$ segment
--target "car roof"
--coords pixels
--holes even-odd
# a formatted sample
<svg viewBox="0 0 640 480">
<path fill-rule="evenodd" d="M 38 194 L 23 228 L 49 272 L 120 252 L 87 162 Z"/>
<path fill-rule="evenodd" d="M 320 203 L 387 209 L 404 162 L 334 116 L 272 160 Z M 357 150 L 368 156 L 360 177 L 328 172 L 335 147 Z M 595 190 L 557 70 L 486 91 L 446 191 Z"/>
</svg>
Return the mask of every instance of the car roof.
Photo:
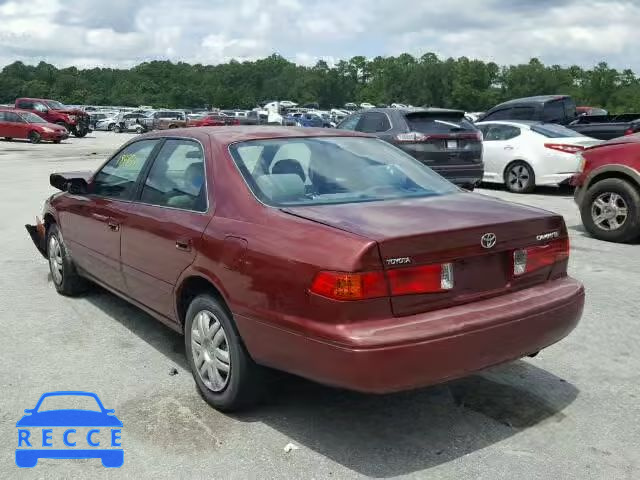
<svg viewBox="0 0 640 480">
<path fill-rule="evenodd" d="M 567 98 L 571 98 L 567 95 L 543 95 L 527 97 L 519 98 L 510 100 L 502 103 L 492 108 L 491 110 L 502 107 L 513 105 L 529 103 L 530 104 L 542 104 L 546 103 L 550 101 L 559 100 Z"/>
<path fill-rule="evenodd" d="M 389 113 L 400 112 L 404 114 L 417 113 L 423 112 L 432 113 L 448 113 L 455 114 L 464 115 L 464 111 L 460 110 L 443 108 L 433 107 L 425 107 L 405 108 L 383 107 L 376 107 L 365 110 L 368 112 L 378 112 Z M 356 113 L 363 113 L 361 111 Z"/>
<path fill-rule="evenodd" d="M 480 121 L 475 123 L 475 125 L 497 124 L 512 125 L 523 126 L 530 127 L 534 125 L 540 125 L 544 123 L 540 121 L 518 120 L 487 120 L 485 121 Z"/>
<path fill-rule="evenodd" d="M 320 128 L 262 126 L 222 126 L 214 127 L 183 128 L 150 132 L 144 135 L 145 138 L 170 137 L 191 138 L 203 141 L 206 137 L 217 143 L 227 145 L 234 143 L 255 140 L 286 138 L 340 137 L 363 137 L 376 138 L 370 135 L 352 131 Z"/>
</svg>

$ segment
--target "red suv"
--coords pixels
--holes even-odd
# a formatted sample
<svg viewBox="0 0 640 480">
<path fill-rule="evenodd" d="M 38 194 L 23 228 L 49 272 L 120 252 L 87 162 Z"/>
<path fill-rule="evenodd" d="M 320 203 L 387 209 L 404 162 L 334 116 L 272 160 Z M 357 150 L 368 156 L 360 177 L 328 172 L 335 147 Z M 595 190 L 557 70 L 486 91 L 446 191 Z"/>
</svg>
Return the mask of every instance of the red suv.
<svg viewBox="0 0 640 480">
<path fill-rule="evenodd" d="M 90 130 L 89 126 L 90 118 L 87 113 L 79 109 L 67 107 L 56 100 L 28 98 L 18 98 L 15 102 L 15 108 L 29 111 L 41 117 L 48 122 L 57 124 L 63 127 L 77 137 L 85 137 Z"/>
<path fill-rule="evenodd" d="M 579 207 L 583 223 L 587 231 L 598 239 L 615 242 L 630 242 L 640 237 L 640 133 L 614 139 L 579 153 L 582 157 L 581 172 L 572 178 L 571 184 L 576 186 L 575 199 Z"/>
<path fill-rule="evenodd" d="M 49 123 L 40 117 L 30 112 L 26 111 L 9 108 L 0 108 L 0 136 L 8 140 L 17 139 L 27 139 L 32 143 L 38 143 L 43 140 L 59 143 L 68 137 L 68 131 L 63 127 L 55 124 Z"/>
</svg>

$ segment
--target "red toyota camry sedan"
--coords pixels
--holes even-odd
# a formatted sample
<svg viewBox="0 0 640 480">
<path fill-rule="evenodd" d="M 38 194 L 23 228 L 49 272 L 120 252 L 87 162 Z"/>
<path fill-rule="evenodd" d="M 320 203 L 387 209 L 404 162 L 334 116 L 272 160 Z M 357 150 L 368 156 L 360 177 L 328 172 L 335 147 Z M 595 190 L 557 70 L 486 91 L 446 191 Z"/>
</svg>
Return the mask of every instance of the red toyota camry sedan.
<svg viewBox="0 0 640 480">
<path fill-rule="evenodd" d="M 269 127 L 205 127 L 149 133 L 128 142 L 95 172 L 51 174 L 51 184 L 62 191 L 45 201 L 43 221 L 26 227 L 39 250 L 47 258 L 56 290 L 65 295 L 77 294 L 93 281 L 136 305 L 184 335 L 187 359 L 200 392 L 212 406 L 229 412 L 258 400 L 269 367 L 290 372 L 322 383 L 365 392 L 382 393 L 416 388 L 463 376 L 483 368 L 531 355 L 565 337 L 577 324 L 584 308 L 583 285 L 566 275 L 570 247 L 562 216 L 460 190 L 397 148 L 375 138 L 347 131 Z"/>
</svg>

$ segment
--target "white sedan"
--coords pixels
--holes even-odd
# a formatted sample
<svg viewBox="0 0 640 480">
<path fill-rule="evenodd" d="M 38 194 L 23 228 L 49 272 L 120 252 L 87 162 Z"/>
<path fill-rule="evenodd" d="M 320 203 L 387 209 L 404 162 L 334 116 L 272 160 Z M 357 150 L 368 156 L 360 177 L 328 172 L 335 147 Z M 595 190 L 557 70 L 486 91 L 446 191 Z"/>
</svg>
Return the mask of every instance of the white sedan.
<svg viewBox="0 0 640 480">
<path fill-rule="evenodd" d="M 538 185 L 548 185 L 557 186 L 565 183 L 578 171 L 580 160 L 576 154 L 588 147 L 602 142 L 580 134 L 561 125 L 522 121 L 488 121 L 474 124 L 483 132 L 483 157 L 485 168 L 483 181 L 489 183 L 503 183 L 511 192 L 522 193 L 529 193 Z"/>
</svg>

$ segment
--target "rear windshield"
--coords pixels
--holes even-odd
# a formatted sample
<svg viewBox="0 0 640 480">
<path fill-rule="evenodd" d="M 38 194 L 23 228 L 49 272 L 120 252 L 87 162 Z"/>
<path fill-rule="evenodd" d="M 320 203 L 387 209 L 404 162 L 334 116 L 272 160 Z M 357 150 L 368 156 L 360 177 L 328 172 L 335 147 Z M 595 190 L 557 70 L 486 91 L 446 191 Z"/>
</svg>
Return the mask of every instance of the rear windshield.
<svg viewBox="0 0 640 480">
<path fill-rule="evenodd" d="M 458 115 L 438 115 L 428 114 L 412 113 L 405 116 L 408 125 L 411 130 L 419 133 L 442 134 L 453 133 L 463 131 L 475 131 L 476 127 L 462 116 Z"/>
<path fill-rule="evenodd" d="M 258 140 L 232 144 L 229 149 L 236 164 L 255 196 L 265 204 L 273 206 L 311 205 L 361 202 L 403 198 L 445 195 L 459 191 L 456 187 L 422 164 L 400 150 L 378 139 L 354 137 L 306 137 L 298 138 Z"/>
<path fill-rule="evenodd" d="M 578 137 L 585 136 L 575 131 L 560 125 L 550 124 L 545 124 L 543 125 L 535 125 L 531 126 L 531 130 L 544 136 L 550 138 L 562 138 Z"/>
</svg>

